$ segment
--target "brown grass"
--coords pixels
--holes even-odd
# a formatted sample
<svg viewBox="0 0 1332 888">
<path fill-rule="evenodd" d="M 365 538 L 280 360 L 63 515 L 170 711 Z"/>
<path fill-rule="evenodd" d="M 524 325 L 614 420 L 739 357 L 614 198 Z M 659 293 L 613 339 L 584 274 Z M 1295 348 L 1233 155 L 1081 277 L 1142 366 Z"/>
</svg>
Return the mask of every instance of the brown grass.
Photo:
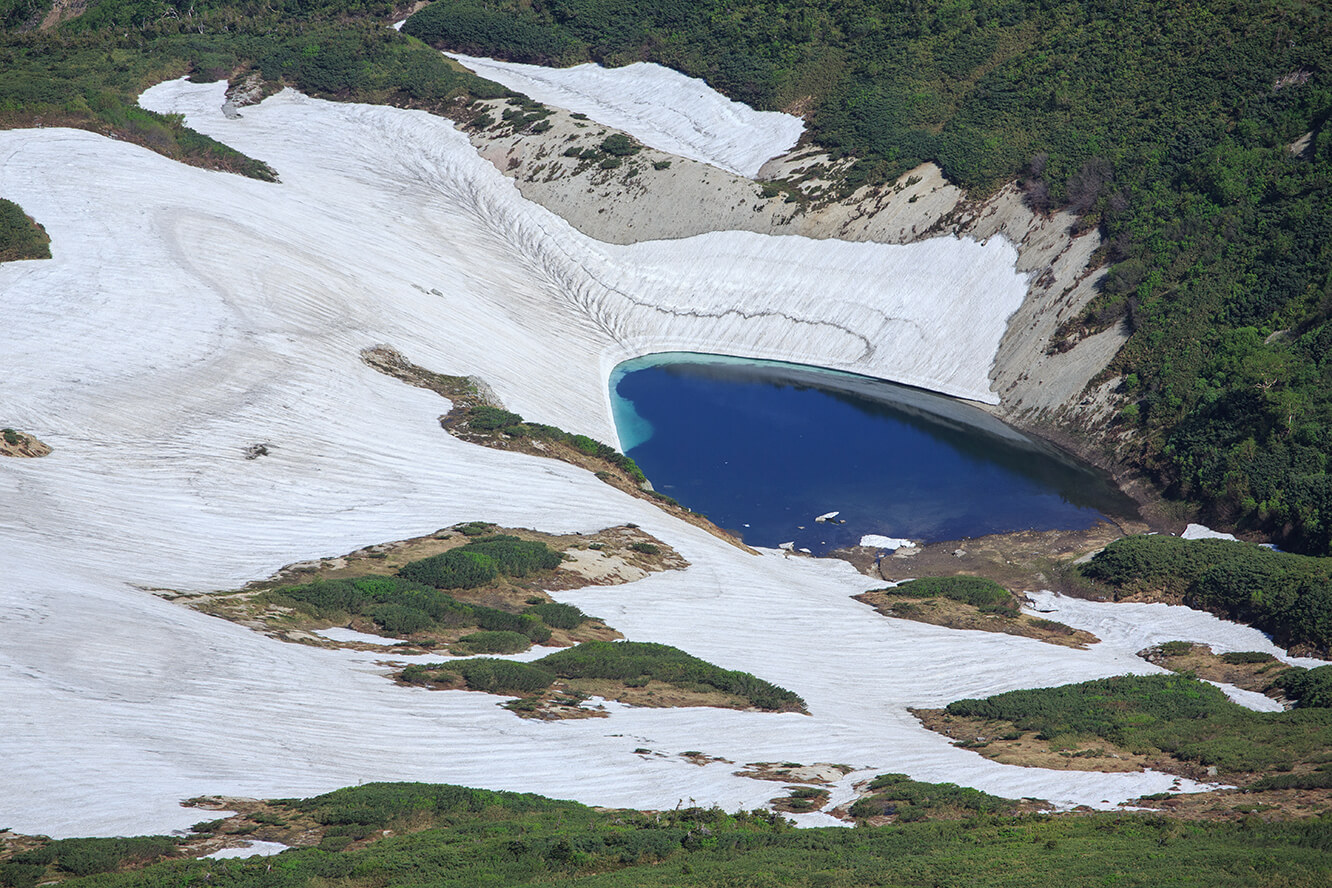
<svg viewBox="0 0 1332 888">
<path fill-rule="evenodd" d="M 875 608 L 882 615 L 963 630 L 987 631 L 1031 638 L 1047 643 L 1083 649 L 1100 641 L 1097 637 L 1083 630 L 1076 630 L 1064 624 L 1024 614 L 1014 617 L 983 613 L 976 606 L 942 597 L 916 598 L 886 590 L 862 593 L 851 597 Z"/>
</svg>

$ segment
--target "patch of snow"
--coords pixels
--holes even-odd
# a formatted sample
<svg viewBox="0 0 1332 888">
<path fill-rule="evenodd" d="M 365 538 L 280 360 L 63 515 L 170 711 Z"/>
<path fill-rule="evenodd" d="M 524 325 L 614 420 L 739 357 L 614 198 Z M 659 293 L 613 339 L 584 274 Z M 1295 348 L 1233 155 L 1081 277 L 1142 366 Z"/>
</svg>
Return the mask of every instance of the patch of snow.
<svg viewBox="0 0 1332 888">
<path fill-rule="evenodd" d="M 1190 523 L 1181 534 L 1181 538 L 1190 540 L 1203 539 L 1222 539 L 1235 541 L 1238 539 L 1232 534 L 1212 530 L 1204 525 L 1198 524 Z"/>
<path fill-rule="evenodd" d="M 1025 593 L 1030 605 L 1023 610 L 1044 615 L 1054 614 L 1056 620 L 1079 629 L 1085 629 L 1102 640 L 1092 648 L 1113 649 L 1138 661 L 1143 666 L 1129 671 L 1144 673 L 1164 671 L 1137 658 L 1136 652 L 1168 641 L 1181 640 L 1207 644 L 1216 652 L 1257 651 L 1269 653 L 1289 664 L 1312 668 L 1327 663 L 1319 659 L 1291 656 L 1259 630 L 1186 607 L 1159 603 L 1097 602 L 1065 596 L 1046 590 Z"/>
<path fill-rule="evenodd" d="M 753 179 L 765 162 L 794 148 L 805 127 L 802 119 L 785 113 L 757 111 L 745 104 L 728 99 L 702 81 L 653 63 L 637 63 L 610 69 L 589 63 L 561 69 L 508 62 L 456 53 L 444 53 L 477 74 L 542 103 L 584 114 L 595 122 L 624 131 L 650 147 L 708 164 Z"/>
<path fill-rule="evenodd" d="M 355 642 L 372 644 L 384 646 L 391 646 L 397 643 L 399 639 L 366 633 L 343 627 L 332 627 L 325 629 L 314 630 L 314 634 L 339 642 Z"/>
<path fill-rule="evenodd" d="M 864 547 L 879 548 L 893 550 L 914 545 L 913 540 L 902 538 L 896 538 L 875 534 L 867 534 L 860 537 L 859 546 Z"/>
<path fill-rule="evenodd" d="M 225 848 L 204 856 L 207 859 L 247 858 L 258 856 L 267 856 L 276 855 L 286 850 L 290 847 L 281 843 L 255 840 L 247 843 L 244 847 Z"/>
<path fill-rule="evenodd" d="M 841 513 L 838 511 L 831 511 L 818 516 L 814 520 L 818 523 L 824 523 L 834 518 Z"/>
<path fill-rule="evenodd" d="M 604 805 L 666 809 L 687 798 L 733 810 L 765 804 L 773 784 L 631 751 L 700 749 L 735 761 L 833 761 L 1073 805 L 1167 790 L 1172 775 L 1059 772 L 999 765 L 923 729 L 906 708 L 1151 668 L 1118 643 L 1080 651 L 1013 637 L 879 618 L 849 596 L 879 586 L 843 562 L 749 554 L 563 463 L 463 443 L 438 428 L 447 401 L 369 369 L 357 357 L 363 347 L 386 342 L 429 370 L 483 377 L 510 408 L 538 421 L 613 441 L 605 380 L 619 360 L 653 350 L 719 351 L 835 367 L 988 399 L 988 372 L 1006 318 L 1026 290 L 1011 245 L 940 239 L 903 247 L 730 233 L 622 248 L 596 243 L 526 200 L 444 120 L 418 111 L 318 101 L 286 90 L 227 122 L 219 110 L 225 86 L 172 81 L 147 91 L 143 102 L 276 167 L 280 185 L 187 167 L 127 143 L 62 128 L 0 131 L 0 191 L 45 223 L 54 259 L 0 265 L 6 316 L 0 396 L 10 421 L 56 447 L 51 457 L 0 464 L 0 526 L 0 685 L 8 729 L 0 733 L 0 821 L 22 833 L 136 835 L 188 827 L 199 814 L 178 804 L 191 796 L 301 797 L 371 780 L 440 781 L 544 794 Z M 594 586 L 555 594 L 637 640 L 662 642 L 788 687 L 809 701 L 810 716 L 696 708 L 606 707 L 611 717 L 550 724 L 516 718 L 488 695 L 393 685 L 375 663 L 386 656 L 281 643 L 247 628 L 172 604 L 137 587 L 200 591 L 234 588 L 285 566 L 476 519 L 561 533 L 635 523 L 675 548 L 692 566 L 614 587 Z M 275 445 L 264 460 L 244 458 L 256 440 Z"/>
<path fill-rule="evenodd" d="M 1243 689 L 1231 684 L 1203 679 L 1208 683 L 1222 690 L 1232 702 L 1258 712 L 1282 712 L 1284 708 L 1281 703 L 1261 693 Z"/>
</svg>

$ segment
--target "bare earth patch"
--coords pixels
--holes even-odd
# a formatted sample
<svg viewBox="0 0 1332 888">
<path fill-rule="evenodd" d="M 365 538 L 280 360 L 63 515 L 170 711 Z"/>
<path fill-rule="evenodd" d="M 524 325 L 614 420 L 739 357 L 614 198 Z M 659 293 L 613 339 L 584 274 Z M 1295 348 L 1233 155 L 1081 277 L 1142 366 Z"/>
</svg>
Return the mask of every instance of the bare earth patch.
<svg viewBox="0 0 1332 888">
<path fill-rule="evenodd" d="M 976 606 L 942 597 L 928 598 L 913 598 L 887 590 L 862 593 L 851 597 L 870 606 L 883 615 L 957 629 L 987 631 L 1032 638 L 1047 643 L 1083 649 L 1100 641 L 1090 632 L 1074 629 L 1062 623 L 1022 614 L 1015 617 L 981 612 Z"/>
<path fill-rule="evenodd" d="M 408 563 L 466 545 L 470 538 L 458 530 L 446 528 L 426 536 L 364 547 L 346 555 L 287 565 L 271 577 L 231 592 L 180 595 L 164 590 L 153 590 L 170 600 L 247 626 L 277 639 L 331 648 L 403 653 L 433 650 L 445 653 L 448 644 L 477 630 L 473 627 L 432 630 L 403 637 L 381 636 L 383 640 L 335 640 L 316 634 L 317 629 L 346 628 L 368 635 L 380 635 L 381 629 L 366 616 L 354 616 L 349 622 L 336 624 L 272 603 L 263 593 L 288 585 L 369 576 L 393 576 Z M 636 527 L 618 526 L 590 534 L 550 534 L 528 529 L 494 527 L 491 532 L 515 536 L 522 540 L 539 541 L 566 555 L 566 561 L 555 569 L 523 578 L 501 577 L 479 588 L 447 590 L 448 595 L 464 603 L 517 612 L 531 605 L 553 601 L 549 592 L 595 585 L 615 585 L 630 582 L 657 571 L 684 569 L 689 563 L 665 543 Z M 589 619 L 573 629 L 553 628 L 547 645 L 565 647 L 588 641 L 610 641 L 624 636 L 599 620 Z"/>
<path fill-rule="evenodd" d="M 1235 655 L 1218 655 L 1207 645 L 1198 643 L 1172 642 L 1139 651 L 1138 655 L 1149 662 L 1176 672 L 1192 674 L 1201 679 L 1229 684 L 1242 689 L 1265 694 L 1290 708 L 1291 703 L 1279 689 L 1270 688 L 1275 677 L 1291 667 L 1271 656 L 1256 662 L 1227 662 L 1227 659 L 1236 659 Z"/>
<path fill-rule="evenodd" d="M 1081 587 L 1070 575 L 1069 567 L 1077 558 L 1091 553 L 1128 534 L 1145 531 L 1148 525 L 1124 521 L 1119 526 L 1104 522 L 1083 531 L 1024 531 L 935 543 L 898 553 L 909 557 L 877 557 L 879 550 L 871 547 L 854 547 L 834 551 L 830 556 L 848 561 L 864 574 L 893 582 L 920 577 L 970 575 L 991 579 L 1008 589 L 1030 590 L 1045 589 L 1075 595 Z"/>
<path fill-rule="evenodd" d="M 22 458 L 38 458 L 46 456 L 52 452 L 52 448 L 31 435 L 9 428 L 0 429 L 0 455 L 4 456 Z"/>
<path fill-rule="evenodd" d="M 733 772 L 737 776 L 787 783 L 794 783 L 814 785 L 826 785 L 834 783 L 855 768 L 845 764 L 819 763 L 804 765 L 794 762 L 752 762 L 745 765 L 743 769 Z"/>
<path fill-rule="evenodd" d="M 1149 768 L 1206 780 L 1206 775 L 1201 768 L 1188 766 L 1171 758 L 1161 757 L 1151 758 L 1118 748 L 1097 737 L 1083 744 L 1072 740 L 1060 743 L 1037 739 L 1036 732 L 1022 732 L 1009 721 L 968 718 L 951 715 L 942 709 L 911 709 L 912 714 L 927 728 L 953 739 L 953 745 L 969 749 L 998 763 L 1061 770 L 1120 772 L 1137 771 Z"/>
</svg>

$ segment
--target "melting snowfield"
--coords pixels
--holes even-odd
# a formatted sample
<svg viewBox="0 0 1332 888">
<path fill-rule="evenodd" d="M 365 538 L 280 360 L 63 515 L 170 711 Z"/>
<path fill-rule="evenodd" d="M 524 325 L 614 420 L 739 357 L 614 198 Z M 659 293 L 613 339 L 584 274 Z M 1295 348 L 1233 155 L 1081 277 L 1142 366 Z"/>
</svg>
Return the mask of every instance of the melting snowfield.
<svg viewBox="0 0 1332 888">
<path fill-rule="evenodd" d="M 777 112 L 762 112 L 717 93 L 703 81 L 653 63 L 635 63 L 612 70 L 590 63 L 564 68 L 553 68 L 445 53 L 475 73 L 543 103 L 584 114 L 598 123 L 628 132 L 647 146 L 718 167 L 748 178 L 756 177 L 763 163 L 794 148 L 805 127 L 799 117 Z"/>
<path fill-rule="evenodd" d="M 446 121 L 411 111 L 321 102 L 288 91 L 224 120 L 221 86 L 169 82 L 149 91 L 143 101 L 276 167 L 277 185 L 185 167 L 143 149 L 76 130 L 0 131 L 0 191 L 47 226 L 54 259 L 0 265 L 5 315 L 2 419 L 54 446 L 50 457 L 0 463 L 0 699 L 0 826 L 58 836 L 141 833 L 183 828 L 201 817 L 177 802 L 203 793 L 290 798 L 369 780 L 445 781 L 650 809 L 690 802 L 752 808 L 781 793 L 779 785 L 732 776 L 737 765 L 685 763 L 685 749 L 745 761 L 847 762 L 859 768 L 833 791 L 845 799 L 852 781 L 884 770 L 964 783 L 995 793 L 1105 806 L 1171 786 L 1169 775 L 1053 772 L 996 765 L 920 728 L 905 707 L 1153 668 L 1133 655 L 1142 642 L 1129 627 L 1085 651 L 882 618 L 848 597 L 876 585 L 843 563 L 745 553 L 565 464 L 464 444 L 438 428 L 446 401 L 371 370 L 357 359 L 361 348 L 383 342 L 433 371 L 482 376 L 513 409 L 533 419 L 610 440 L 606 376 L 622 358 L 649 350 L 720 351 L 842 368 L 979 398 L 1005 321 L 1024 293 L 1010 245 L 940 239 L 905 248 L 731 233 L 620 248 L 593 242 L 521 196 Z M 750 671 L 804 695 L 812 715 L 612 707 L 611 717 L 550 724 L 519 719 L 482 694 L 432 692 L 388 683 L 377 655 L 299 647 L 163 601 L 150 589 L 217 590 L 269 575 L 280 565 L 416 535 L 473 518 L 564 533 L 634 522 L 676 547 L 693 566 L 622 585 L 559 594 L 635 639 L 672 643 L 723 666 Z M 1183 636 L 1163 616 L 1153 633 L 1232 643 L 1236 627 L 1192 618 Z M 269 456 L 245 458 L 254 443 L 267 443 Z"/>
</svg>

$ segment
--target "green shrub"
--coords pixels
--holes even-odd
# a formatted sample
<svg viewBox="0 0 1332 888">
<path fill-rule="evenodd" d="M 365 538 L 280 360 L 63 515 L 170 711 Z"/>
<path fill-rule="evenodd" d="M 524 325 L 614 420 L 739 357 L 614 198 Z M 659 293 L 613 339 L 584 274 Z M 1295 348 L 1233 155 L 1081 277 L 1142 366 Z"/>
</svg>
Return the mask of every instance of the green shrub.
<svg viewBox="0 0 1332 888">
<path fill-rule="evenodd" d="M 525 577 L 531 574 L 556 568 L 562 563 L 562 555 L 541 541 L 526 541 L 510 535 L 491 535 L 477 537 L 466 545 L 461 551 L 481 554 L 491 559 L 500 573 L 506 576 Z"/>
<path fill-rule="evenodd" d="M 456 644 L 466 648 L 467 652 L 475 654 L 509 654 L 524 651 L 531 645 L 531 638 L 518 632 L 502 631 L 483 631 L 469 634 L 460 638 Z"/>
<path fill-rule="evenodd" d="M 1190 641 L 1173 641 L 1165 642 L 1157 646 L 1157 650 L 1162 656 L 1169 657 L 1176 657 L 1189 655 L 1194 650 L 1194 644 Z"/>
<path fill-rule="evenodd" d="M 1296 667 L 1287 670 L 1277 677 L 1273 683 L 1302 708 L 1332 708 L 1332 665 L 1308 669 Z"/>
<path fill-rule="evenodd" d="M 484 405 L 472 407 L 468 415 L 468 424 L 470 428 L 480 431 L 496 431 L 521 424 L 523 420 L 521 416 L 515 413 L 499 408 Z"/>
<path fill-rule="evenodd" d="M 916 781 L 903 774 L 885 774 L 874 778 L 869 787 L 871 794 L 860 799 L 851 807 L 849 813 L 856 819 L 895 814 L 900 822 L 909 822 L 926 818 L 931 811 L 939 812 L 1010 813 L 1016 810 L 1017 802 L 951 783 L 931 783 Z"/>
<path fill-rule="evenodd" d="M 27 259 L 50 259 L 49 239 L 43 230 L 27 217 L 19 206 L 11 201 L 0 198 L 0 262 Z M 17 442 L 9 441 L 12 445 Z"/>
<path fill-rule="evenodd" d="M 883 591 L 889 594 L 917 598 L 943 597 L 977 607 L 981 612 L 1013 617 L 1020 615 L 1019 607 L 1012 594 L 994 581 L 978 577 L 966 576 L 930 577 L 914 580 Z"/>
<path fill-rule="evenodd" d="M 1274 551 L 1254 544 L 1215 539 L 1187 540 L 1165 535 L 1127 537 L 1113 542 L 1080 569 L 1083 576 L 1126 592 L 1160 592 L 1182 596 L 1188 605 L 1241 621 L 1270 633 L 1282 645 L 1310 644 L 1324 651 L 1332 649 L 1332 558 L 1318 558 Z"/>
<path fill-rule="evenodd" d="M 1275 713 L 1257 713 L 1231 702 L 1220 689 L 1187 676 L 1175 675 L 1123 676 L 1056 687 L 1005 693 L 980 700 L 959 700 L 946 707 L 951 715 L 1012 722 L 1021 731 L 1036 731 L 1041 739 L 1098 737 L 1135 752 L 1151 754 L 1158 750 L 1182 759 L 1232 772 L 1262 772 L 1287 763 L 1309 761 L 1332 747 L 1332 709 L 1304 708 Z"/>
<path fill-rule="evenodd" d="M 434 627 L 434 622 L 426 612 L 415 608 L 399 604 L 388 603 L 377 606 L 372 612 L 372 618 L 387 634 L 400 637 L 410 635 Z"/>
<path fill-rule="evenodd" d="M 605 138 L 599 145 L 601 151 L 615 157 L 625 157 L 634 155 L 641 151 L 641 146 L 628 136 L 621 133 L 615 133 Z"/>
<path fill-rule="evenodd" d="M 630 545 L 629 549 L 643 554 L 655 556 L 661 553 L 660 547 L 654 544 L 645 542 L 637 542 Z"/>
<path fill-rule="evenodd" d="M 1264 652 L 1247 651 L 1245 652 L 1229 652 L 1221 654 L 1220 658 L 1224 663 L 1232 665 L 1244 665 L 1277 662 L 1277 658 L 1272 654 Z"/>
<path fill-rule="evenodd" d="M 548 655 L 533 664 L 562 678 L 601 678 L 623 681 L 647 678 L 687 688 L 699 686 L 741 697 L 757 708 L 784 711 L 804 709 L 804 702 L 798 695 L 762 680 L 748 673 L 723 669 L 663 643 L 624 642 L 589 642 Z"/>
<path fill-rule="evenodd" d="M 59 870 L 77 876 L 84 876 L 112 872 L 126 865 L 139 864 L 172 854 L 180 843 L 176 838 L 168 836 L 146 836 L 129 838 L 78 838 L 57 840 L 34 849 L 13 855 L 9 863 L 25 867 L 43 867 L 54 863 Z"/>
<path fill-rule="evenodd" d="M 538 617 L 549 626 L 561 629 L 572 630 L 590 618 L 574 605 L 554 602 L 545 602 L 528 607 L 527 613 L 532 614 Z"/>
<path fill-rule="evenodd" d="M 410 562 L 398 571 L 400 577 L 443 589 L 462 589 L 482 586 L 496 578 L 500 572 L 494 560 L 485 554 L 470 550 L 470 545 L 449 550 L 434 556 Z"/>
<path fill-rule="evenodd" d="M 524 696 L 545 690 L 554 682 L 556 676 L 534 664 L 517 663 L 510 661 L 486 658 L 482 659 L 461 661 L 448 667 L 462 676 L 469 689 L 489 693 Z"/>
</svg>

